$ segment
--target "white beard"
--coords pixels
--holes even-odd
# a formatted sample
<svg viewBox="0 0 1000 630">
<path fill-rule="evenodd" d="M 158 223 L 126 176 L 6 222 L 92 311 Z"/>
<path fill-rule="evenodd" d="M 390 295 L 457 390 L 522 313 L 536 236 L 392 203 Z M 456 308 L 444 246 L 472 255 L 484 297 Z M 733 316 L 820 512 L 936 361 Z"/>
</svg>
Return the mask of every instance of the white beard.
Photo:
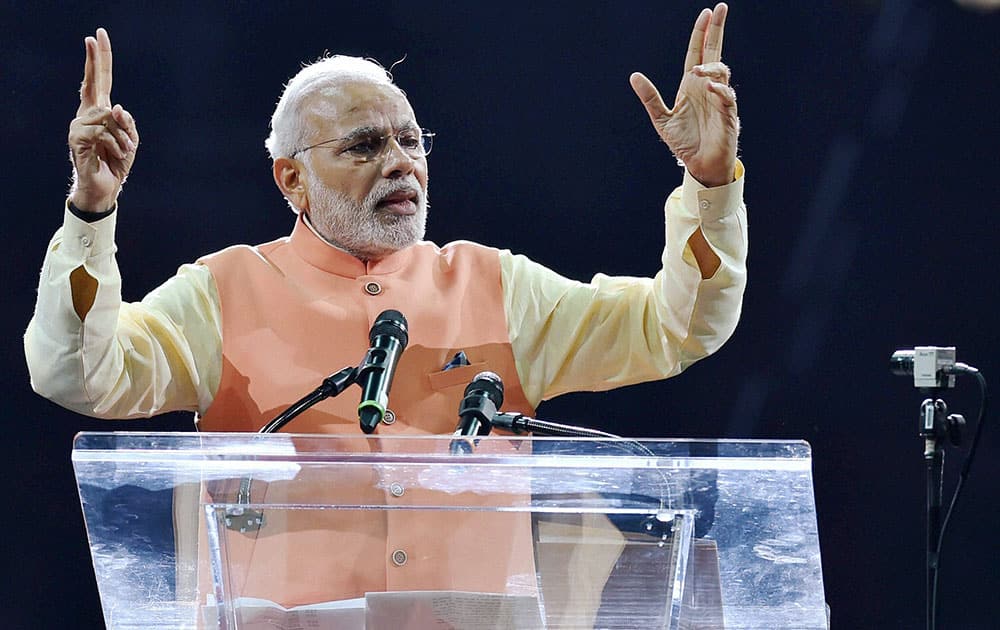
<svg viewBox="0 0 1000 630">
<path fill-rule="evenodd" d="M 331 188 L 310 172 L 309 200 L 310 206 L 308 217 L 316 232 L 330 243 L 362 260 L 375 261 L 411 245 L 424 238 L 428 204 L 426 191 L 421 188 L 415 177 L 380 181 L 360 204 L 341 192 Z M 377 204 L 388 195 L 403 189 L 417 190 L 416 214 L 407 216 L 393 215 L 376 209 Z"/>
</svg>

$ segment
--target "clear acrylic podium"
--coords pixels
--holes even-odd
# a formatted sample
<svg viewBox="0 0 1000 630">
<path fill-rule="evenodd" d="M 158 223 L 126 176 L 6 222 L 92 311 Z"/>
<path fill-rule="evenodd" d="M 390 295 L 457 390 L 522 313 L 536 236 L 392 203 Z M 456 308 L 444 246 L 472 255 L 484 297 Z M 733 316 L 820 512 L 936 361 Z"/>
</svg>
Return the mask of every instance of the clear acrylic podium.
<svg viewBox="0 0 1000 630">
<path fill-rule="evenodd" d="M 106 625 L 113 629 L 393 628 L 521 628 L 827 629 L 809 445 L 803 442 L 777 441 L 608 440 L 488 436 L 473 443 L 445 437 L 388 437 L 183 433 L 82 433 L 75 439 L 73 458 Z"/>
</svg>

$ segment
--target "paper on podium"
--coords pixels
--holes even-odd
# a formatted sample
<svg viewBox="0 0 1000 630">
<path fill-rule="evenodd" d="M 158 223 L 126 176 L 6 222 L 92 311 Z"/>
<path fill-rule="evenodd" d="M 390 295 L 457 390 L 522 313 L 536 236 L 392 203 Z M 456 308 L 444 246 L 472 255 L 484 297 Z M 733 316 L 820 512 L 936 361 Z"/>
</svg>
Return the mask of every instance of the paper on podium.
<svg viewBox="0 0 1000 630">
<path fill-rule="evenodd" d="M 253 598 L 239 598 L 234 603 L 235 613 L 238 627 L 247 630 L 302 630 L 318 628 L 335 628 L 347 630 L 365 629 L 365 598 L 359 598 L 305 605 L 288 608 L 269 600 Z M 215 617 L 217 613 L 214 607 L 209 607 L 206 611 L 206 617 Z"/>
<path fill-rule="evenodd" d="M 365 630 L 417 630 L 430 629 L 453 630 L 527 630 L 543 628 L 538 599 L 532 596 L 450 591 L 412 591 L 408 592 L 383 592 L 366 594 L 367 609 Z"/>
<path fill-rule="evenodd" d="M 362 598 L 326 602 L 287 608 L 268 600 L 252 598 L 239 598 L 233 602 L 240 630 L 303 630 L 322 629 L 353 630 L 528 630 L 544 628 L 537 597 L 454 591 L 402 591 L 368 593 Z M 206 616 L 215 616 L 214 606 L 206 610 Z"/>
</svg>

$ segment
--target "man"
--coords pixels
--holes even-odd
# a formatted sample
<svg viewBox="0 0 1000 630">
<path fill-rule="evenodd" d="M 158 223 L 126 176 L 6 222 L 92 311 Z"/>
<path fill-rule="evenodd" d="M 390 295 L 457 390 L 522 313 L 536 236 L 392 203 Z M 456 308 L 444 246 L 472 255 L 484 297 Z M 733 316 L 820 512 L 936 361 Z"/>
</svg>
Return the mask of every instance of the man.
<svg viewBox="0 0 1000 630">
<path fill-rule="evenodd" d="M 600 390 L 674 375 L 719 347 L 732 333 L 738 320 L 745 281 L 746 222 L 742 199 L 742 168 L 736 158 L 739 124 L 727 67 L 720 60 L 727 5 L 721 3 L 697 17 L 673 109 L 668 109 L 653 84 L 638 72 L 629 79 L 661 138 L 686 168 L 683 185 L 667 199 L 663 267 L 654 278 L 595 277 L 589 284 L 570 281 L 523 257 L 462 241 L 442 248 L 422 240 L 427 209 L 427 154 L 432 136 L 420 129 L 410 103 L 384 70 L 364 60 L 332 56 L 304 69 L 289 82 L 273 114 L 269 148 L 275 182 L 298 216 L 291 236 L 258 247 L 235 246 L 188 265 L 138 303 L 122 303 L 113 242 L 118 194 L 136 156 L 139 138 L 132 115 L 111 101 L 112 57 L 108 34 L 102 29 L 88 39 L 80 107 L 68 133 L 75 175 L 62 226 L 50 244 L 42 272 L 37 307 L 24 339 L 33 388 L 67 408 L 98 417 L 126 418 L 184 409 L 196 411 L 199 430 L 255 431 L 339 367 L 358 363 L 368 346 L 368 332 L 377 314 L 390 307 L 406 314 L 411 337 L 397 370 L 381 435 L 451 433 L 463 388 L 478 371 L 498 372 L 505 384 L 505 409 L 530 414 L 540 401 L 573 390 Z M 298 433 L 359 433 L 356 396 L 343 395 L 316 405 L 288 426 Z M 334 592 L 347 593 L 400 586 L 377 574 L 342 575 Z M 311 601 L 300 592 L 285 603 Z M 411 582 L 427 588 L 430 574 Z"/>
</svg>

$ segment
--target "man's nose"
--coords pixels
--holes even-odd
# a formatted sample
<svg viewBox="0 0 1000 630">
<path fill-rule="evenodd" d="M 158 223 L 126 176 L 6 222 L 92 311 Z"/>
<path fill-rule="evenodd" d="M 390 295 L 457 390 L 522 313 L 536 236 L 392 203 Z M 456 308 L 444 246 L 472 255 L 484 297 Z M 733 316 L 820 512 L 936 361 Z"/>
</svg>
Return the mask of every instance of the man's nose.
<svg viewBox="0 0 1000 630">
<path fill-rule="evenodd" d="M 394 137 L 390 137 L 387 141 L 386 152 L 385 156 L 383 160 L 382 171 L 383 176 L 387 178 L 396 178 L 410 174 L 414 171 L 416 163 L 416 159 L 408 155 L 402 148 Z"/>
</svg>

